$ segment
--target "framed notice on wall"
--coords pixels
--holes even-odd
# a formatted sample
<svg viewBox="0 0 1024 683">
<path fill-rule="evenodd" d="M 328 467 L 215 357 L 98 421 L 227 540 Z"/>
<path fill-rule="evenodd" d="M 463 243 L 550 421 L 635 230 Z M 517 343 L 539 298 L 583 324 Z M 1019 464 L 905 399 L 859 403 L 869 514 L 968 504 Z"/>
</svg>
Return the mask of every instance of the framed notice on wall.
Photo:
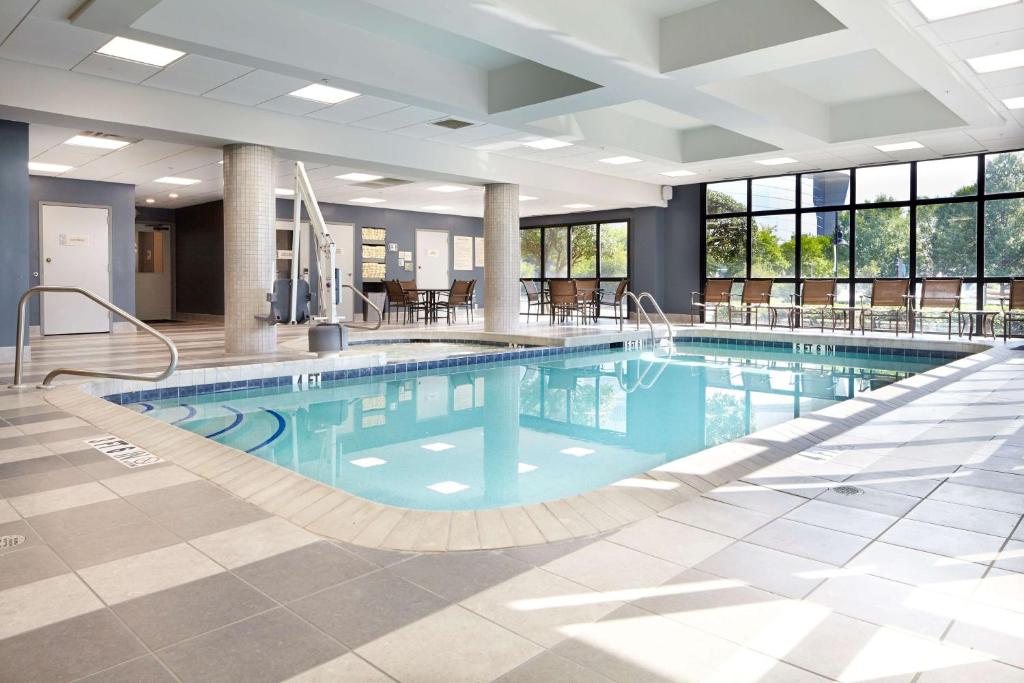
<svg viewBox="0 0 1024 683">
<path fill-rule="evenodd" d="M 482 269 L 485 265 L 485 238 L 481 237 L 474 237 L 475 251 L 475 266 Z"/>
<path fill-rule="evenodd" d="M 454 255 L 453 266 L 454 270 L 459 270 L 464 271 L 473 269 L 473 242 L 471 237 L 465 236 L 454 236 L 453 247 L 454 245 Z"/>
</svg>

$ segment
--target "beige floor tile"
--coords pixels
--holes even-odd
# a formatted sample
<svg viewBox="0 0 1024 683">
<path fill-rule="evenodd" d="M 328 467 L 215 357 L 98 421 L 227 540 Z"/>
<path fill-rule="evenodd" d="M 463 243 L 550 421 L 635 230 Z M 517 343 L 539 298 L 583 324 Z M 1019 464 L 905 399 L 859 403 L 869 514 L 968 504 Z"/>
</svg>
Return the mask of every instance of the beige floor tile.
<svg viewBox="0 0 1024 683">
<path fill-rule="evenodd" d="M 0 524 L 18 520 L 20 517 L 16 510 L 6 501 L 0 499 Z"/>
<path fill-rule="evenodd" d="M 609 541 L 599 541 L 544 565 L 543 569 L 598 591 L 612 591 L 630 589 L 642 589 L 649 586 L 657 586 L 679 573 L 680 567 L 675 564 Z"/>
<path fill-rule="evenodd" d="M 994 661 L 981 660 L 976 662 L 954 663 L 939 667 L 935 666 L 921 673 L 916 683 L 1018 683 L 1024 679 L 1024 670 Z"/>
<path fill-rule="evenodd" d="M 186 470 L 176 466 L 169 466 L 146 471 L 136 472 L 102 480 L 104 484 L 120 495 L 125 496 L 137 494 L 198 480 L 198 476 Z"/>
<path fill-rule="evenodd" d="M 774 517 L 782 515 L 803 503 L 805 498 L 742 482 L 734 482 L 705 493 L 705 497 L 763 513 Z"/>
<path fill-rule="evenodd" d="M 62 574 L 56 576 L 2 591 L 0 591 L 0 639 L 6 638 L 103 608 L 103 604 L 75 574 Z"/>
<path fill-rule="evenodd" d="M 1024 649 L 1021 645 L 1024 640 L 1024 613 L 976 602 L 972 602 L 960 613 L 944 639 L 948 642 L 972 648 L 978 651 L 988 654 L 1001 661 L 1024 669 Z"/>
<path fill-rule="evenodd" d="M 631 525 L 609 537 L 608 540 L 675 563 L 684 567 L 695 565 L 726 547 L 733 542 L 732 538 L 663 518 L 655 517 Z"/>
<path fill-rule="evenodd" d="M 567 637 L 564 631 L 570 625 L 595 621 L 623 605 L 610 594 L 597 592 L 544 570 L 535 568 L 462 601 L 463 606 L 530 640 L 550 648 Z"/>
<path fill-rule="evenodd" d="M 898 522 L 879 538 L 881 541 L 942 555 L 985 563 L 991 561 L 1004 542 L 1005 537 L 1000 537 L 907 519 Z"/>
<path fill-rule="evenodd" d="M 347 653 L 341 656 L 286 680 L 284 683 L 333 683 L 341 681 L 348 683 L 389 683 L 392 679 L 353 653 Z"/>
<path fill-rule="evenodd" d="M 911 519 L 981 533 L 1004 537 L 1008 536 L 1020 519 L 1020 514 L 1002 512 L 941 501 L 928 499 L 923 501 L 906 516 Z"/>
<path fill-rule="evenodd" d="M 741 538 L 771 521 L 775 517 L 752 510 L 702 497 L 687 501 L 663 511 L 660 515 L 669 519 L 734 538 Z"/>
<path fill-rule="evenodd" d="M 1024 574 L 1020 573 L 1002 570 L 994 567 L 978 582 L 977 589 L 972 597 L 977 601 L 1001 608 L 1024 613 Z"/>
<path fill-rule="evenodd" d="M 358 648 L 357 653 L 396 679 L 403 681 L 443 681 L 450 682 L 489 681 L 513 669 L 543 650 L 539 646 L 457 605 L 447 608 Z"/>
<path fill-rule="evenodd" d="M 10 504 L 24 517 L 31 517 L 117 498 L 116 494 L 96 481 L 20 496 L 9 499 Z"/>
<path fill-rule="evenodd" d="M 204 553 L 229 569 L 260 560 L 317 541 L 318 537 L 280 518 L 272 517 L 266 519 L 194 539 L 191 543 Z"/>
<path fill-rule="evenodd" d="M 221 567 L 187 544 L 179 544 L 79 570 L 79 574 L 107 604 L 114 604 L 200 579 L 224 571 Z"/>
</svg>

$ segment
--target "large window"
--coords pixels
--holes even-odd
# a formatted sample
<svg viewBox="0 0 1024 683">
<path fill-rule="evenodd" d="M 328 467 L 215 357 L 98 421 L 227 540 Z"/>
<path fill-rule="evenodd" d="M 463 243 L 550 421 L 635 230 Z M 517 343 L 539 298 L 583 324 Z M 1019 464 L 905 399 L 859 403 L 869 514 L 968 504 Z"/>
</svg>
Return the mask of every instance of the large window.
<svg viewBox="0 0 1024 683">
<path fill-rule="evenodd" d="M 605 222 L 596 222 L 520 228 L 521 266 L 521 277 L 537 281 L 539 285 L 549 279 L 573 278 L 598 279 L 604 289 L 613 290 L 618 281 L 629 276 L 629 222 L 624 220 Z M 601 313 L 611 315 L 611 307 Z M 527 310 L 524 297 L 522 312 Z"/>
<path fill-rule="evenodd" d="M 1011 277 L 1024 277 L 1024 151 L 1019 151 L 712 183 L 704 185 L 704 264 L 706 277 L 771 277 L 777 280 L 776 293 L 792 292 L 799 280 L 809 278 L 838 278 L 840 301 L 854 303 L 858 295 L 868 293 L 873 278 L 911 278 L 915 287 L 925 277 L 959 277 L 965 279 L 963 306 L 971 308 L 996 306 Z"/>
</svg>

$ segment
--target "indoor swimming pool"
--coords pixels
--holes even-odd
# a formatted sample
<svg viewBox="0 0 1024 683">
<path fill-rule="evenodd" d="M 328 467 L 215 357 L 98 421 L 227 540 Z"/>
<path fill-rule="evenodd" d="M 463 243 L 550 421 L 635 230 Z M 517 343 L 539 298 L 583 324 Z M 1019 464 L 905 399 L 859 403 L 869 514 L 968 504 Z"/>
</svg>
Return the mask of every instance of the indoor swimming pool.
<svg viewBox="0 0 1024 683">
<path fill-rule="evenodd" d="M 256 388 L 133 402 L 132 407 L 156 418 L 272 462 L 355 495 L 391 506 L 436 510 L 482 509 L 536 503 L 565 497 L 619 482 L 665 463 L 828 406 L 949 361 L 953 354 L 823 347 L 795 347 L 791 344 L 741 345 L 708 341 L 677 343 L 673 352 L 613 350 L 395 373 L 339 381 Z"/>
</svg>

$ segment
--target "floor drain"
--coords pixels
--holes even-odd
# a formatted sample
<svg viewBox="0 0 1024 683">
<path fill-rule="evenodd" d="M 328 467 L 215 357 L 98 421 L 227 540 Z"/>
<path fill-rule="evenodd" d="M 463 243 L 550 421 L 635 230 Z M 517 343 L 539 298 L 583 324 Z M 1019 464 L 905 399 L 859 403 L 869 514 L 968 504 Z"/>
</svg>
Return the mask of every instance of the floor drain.
<svg viewBox="0 0 1024 683">
<path fill-rule="evenodd" d="M 847 485 L 843 485 L 832 488 L 834 492 L 844 496 L 850 496 L 864 493 L 862 489 L 855 486 Z"/>
<path fill-rule="evenodd" d="M 25 537 L 22 535 L 5 535 L 0 537 L 0 550 L 10 549 L 16 547 L 25 541 Z"/>
</svg>

